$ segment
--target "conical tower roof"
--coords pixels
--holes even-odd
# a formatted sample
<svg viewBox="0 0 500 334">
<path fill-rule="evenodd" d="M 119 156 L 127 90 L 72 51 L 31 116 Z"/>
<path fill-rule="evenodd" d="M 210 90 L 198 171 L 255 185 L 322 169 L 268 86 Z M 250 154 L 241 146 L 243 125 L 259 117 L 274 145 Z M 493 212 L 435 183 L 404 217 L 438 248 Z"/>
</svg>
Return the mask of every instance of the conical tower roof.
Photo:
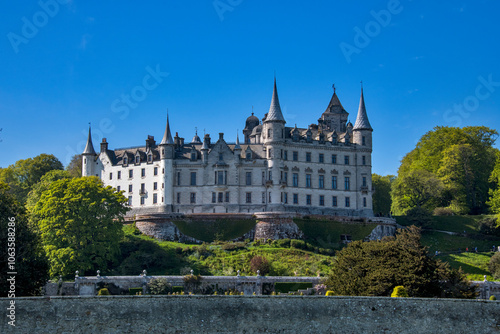
<svg viewBox="0 0 500 334">
<path fill-rule="evenodd" d="M 174 144 L 171 133 L 169 123 L 169 117 L 167 112 L 167 121 L 164 135 L 160 145 L 170 144 Z"/>
<path fill-rule="evenodd" d="M 372 128 L 368 119 L 367 113 L 366 111 L 364 99 L 363 88 L 361 88 L 361 94 L 358 112 L 356 121 L 353 130 L 368 130 L 373 131 L 373 128 Z"/>
<path fill-rule="evenodd" d="M 92 141 L 91 132 L 91 128 L 89 124 L 89 131 L 88 138 L 83 154 L 86 155 L 84 154 L 92 155 L 96 155 L 96 153 L 93 146 Z"/>
<path fill-rule="evenodd" d="M 279 121 L 285 123 L 286 123 L 281 110 L 278 97 L 276 82 L 276 78 L 274 78 L 274 86 L 272 99 L 269 111 L 265 120 L 266 122 L 271 121 Z"/>
<path fill-rule="evenodd" d="M 343 106 L 342 105 L 336 93 L 336 89 L 334 85 L 333 88 L 334 92 L 328 106 L 327 107 L 325 111 L 325 113 L 332 113 L 330 112 L 337 113 L 347 113 Z"/>
</svg>

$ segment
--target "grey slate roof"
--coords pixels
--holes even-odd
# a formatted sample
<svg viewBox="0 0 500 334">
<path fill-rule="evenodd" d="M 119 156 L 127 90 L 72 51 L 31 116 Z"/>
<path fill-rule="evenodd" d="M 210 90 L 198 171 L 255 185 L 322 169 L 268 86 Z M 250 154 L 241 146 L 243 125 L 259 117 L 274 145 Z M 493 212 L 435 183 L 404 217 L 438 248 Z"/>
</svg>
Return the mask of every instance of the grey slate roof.
<svg viewBox="0 0 500 334">
<path fill-rule="evenodd" d="M 167 113 L 167 122 L 165 132 L 162 140 L 160 144 L 160 145 L 167 144 L 174 144 L 171 133 L 169 125 L 169 118 Z"/>
<path fill-rule="evenodd" d="M 269 111 L 265 120 L 266 122 L 269 121 L 280 121 L 284 123 L 286 123 L 281 110 L 278 97 L 276 83 L 276 79 L 275 77 L 274 82 L 273 95 Z"/>
<path fill-rule="evenodd" d="M 96 155 L 96 153 L 93 146 L 92 142 L 91 133 L 91 129 L 89 125 L 89 131 L 88 138 L 83 154 L 87 154 Z"/>
<path fill-rule="evenodd" d="M 364 101 L 363 87 L 361 90 L 361 95 L 359 107 L 356 121 L 353 130 L 369 130 L 373 131 L 373 129 L 370 124 L 367 114 Z"/>
<path fill-rule="evenodd" d="M 335 89 L 334 92 L 328 106 L 327 107 L 325 111 L 325 113 L 331 113 L 329 112 L 340 113 L 347 113 L 343 106 L 342 105 L 337 95 Z"/>
</svg>

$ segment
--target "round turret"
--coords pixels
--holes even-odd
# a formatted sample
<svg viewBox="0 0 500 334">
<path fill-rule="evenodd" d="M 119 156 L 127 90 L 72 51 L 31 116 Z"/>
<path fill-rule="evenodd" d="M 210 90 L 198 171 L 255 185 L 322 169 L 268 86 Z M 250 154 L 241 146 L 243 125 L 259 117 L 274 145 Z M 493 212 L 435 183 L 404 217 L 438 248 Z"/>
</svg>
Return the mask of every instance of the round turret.
<svg viewBox="0 0 500 334">
<path fill-rule="evenodd" d="M 255 116 L 254 115 L 253 111 L 252 114 L 250 117 L 248 117 L 246 121 L 244 130 L 248 130 L 252 131 L 255 127 L 259 125 L 259 119 Z"/>
</svg>

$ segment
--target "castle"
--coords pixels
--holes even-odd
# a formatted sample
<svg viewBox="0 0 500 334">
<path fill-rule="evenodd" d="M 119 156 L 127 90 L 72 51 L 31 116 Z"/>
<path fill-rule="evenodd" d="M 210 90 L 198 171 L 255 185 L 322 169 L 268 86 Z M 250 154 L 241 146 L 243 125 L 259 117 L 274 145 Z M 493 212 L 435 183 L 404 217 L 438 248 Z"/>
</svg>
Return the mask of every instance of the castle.
<svg viewBox="0 0 500 334">
<path fill-rule="evenodd" d="M 196 134 L 189 144 L 177 134 L 172 138 L 168 116 L 162 141 L 158 145 L 153 136 L 147 136 L 145 146 L 110 150 L 104 137 L 100 145 L 100 153 L 95 152 L 92 142 L 90 128 L 87 144 L 82 155 L 82 176 L 99 176 L 104 184 L 114 187 L 128 198 L 128 203 L 132 209 L 128 214 L 217 213 L 288 212 L 293 213 L 373 217 L 371 173 L 372 129 L 367 116 L 362 88 L 357 118 L 354 126 L 348 120 L 349 113 L 344 109 L 334 89 L 332 98 L 316 124 L 312 124 L 306 128 L 288 127 L 281 111 L 275 79 L 270 109 L 260 121 L 254 114 L 247 118 L 243 132 L 244 140 L 241 144 L 237 135 L 236 143 L 227 143 L 221 132 L 214 143 L 208 133 L 201 140 Z"/>
</svg>

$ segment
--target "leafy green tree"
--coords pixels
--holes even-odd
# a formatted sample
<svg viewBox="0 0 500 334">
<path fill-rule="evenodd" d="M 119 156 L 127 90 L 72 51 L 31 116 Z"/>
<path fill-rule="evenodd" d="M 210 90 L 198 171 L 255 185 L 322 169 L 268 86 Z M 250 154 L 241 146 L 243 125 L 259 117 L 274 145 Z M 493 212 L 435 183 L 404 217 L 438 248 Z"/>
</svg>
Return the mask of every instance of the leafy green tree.
<svg viewBox="0 0 500 334">
<path fill-rule="evenodd" d="M 450 273 L 456 273 L 452 270 L 439 272 L 440 264 L 428 255 L 427 248 L 420 244 L 420 230 L 412 225 L 407 229 L 399 231 L 396 237 L 387 237 L 380 241 L 354 241 L 345 248 L 338 252 L 332 270 L 325 283 L 336 295 L 359 296 L 390 296 L 394 288 L 401 285 L 405 287 L 410 297 L 429 297 L 442 296 L 445 290 L 440 281 L 450 279 Z M 460 290 L 454 295 L 459 295 Z"/>
<path fill-rule="evenodd" d="M 392 200 L 391 197 L 391 186 L 393 181 L 395 181 L 395 175 L 389 175 L 383 176 L 376 174 L 372 174 L 372 184 L 374 189 L 373 200 L 373 212 L 376 214 L 388 215 L 391 211 Z"/>
<path fill-rule="evenodd" d="M 82 155 L 80 154 L 76 154 L 78 155 L 73 155 L 73 156 L 70 162 L 66 168 L 66 169 L 72 177 L 82 177 Z"/>
<path fill-rule="evenodd" d="M 434 209 L 439 204 L 444 188 L 442 181 L 438 179 L 435 175 L 425 170 L 420 170 L 410 170 L 408 173 L 398 177 L 394 182 L 392 186 L 391 196 L 392 198 L 392 210 L 397 214 L 405 214 L 409 210 L 416 207 L 425 209 L 429 211 Z"/>
<path fill-rule="evenodd" d="M 20 203 L 24 204 L 26 200 L 27 195 L 33 186 L 40 181 L 41 177 L 50 170 L 62 170 L 64 165 L 53 155 L 41 154 L 39 156 L 22 160 L 18 160 L 15 164 L 1 170 L 0 171 L 0 180 L 10 185 L 10 191 Z"/>
<path fill-rule="evenodd" d="M 23 208 L 9 192 L 9 187 L 5 182 L 0 182 L 0 246 L 0 269 L 5 276 L 0 281 L 0 297 L 6 297 L 10 291 L 7 272 L 17 272 L 15 279 L 15 296 L 23 296 L 40 295 L 41 289 L 46 283 L 49 277 L 48 272 L 49 268 L 47 259 L 42 248 L 39 236 L 29 228 Z M 15 248 L 15 262 L 14 267 L 9 267 L 9 256 L 12 255 L 12 250 L 8 248 Z"/>
<path fill-rule="evenodd" d="M 481 126 L 460 128 L 448 127 L 437 127 L 425 134 L 416 145 L 415 149 L 410 152 L 402 159 L 402 163 L 398 171 L 398 178 L 401 178 L 416 170 L 424 170 L 434 175 L 444 183 L 444 190 L 440 196 L 441 206 L 449 206 L 457 213 L 469 213 L 474 214 L 486 212 L 487 208 L 486 204 L 488 191 L 490 185 L 488 179 L 493 169 L 496 149 L 492 148 L 498 135 L 497 131 Z"/>
<path fill-rule="evenodd" d="M 494 168 L 490 176 L 490 182 L 492 182 L 492 187 L 489 191 L 490 198 L 487 204 L 489 205 L 494 213 L 498 214 L 498 220 L 500 223 L 500 151 L 496 151 L 496 163 Z"/>
<path fill-rule="evenodd" d="M 43 192 L 41 197 L 33 209 L 33 214 L 40 230 L 44 248 L 50 262 L 50 275 L 55 276 L 61 274 L 66 277 L 71 276 L 77 269 L 83 274 L 95 273 L 97 269 L 106 270 L 119 254 L 119 243 L 123 236 L 122 228 L 123 218 L 128 209 L 125 205 L 127 199 L 119 192 L 109 186 L 105 187 L 97 177 L 83 177 L 85 178 L 62 179 L 51 183 L 47 190 Z"/>
<path fill-rule="evenodd" d="M 33 209 L 40 198 L 43 192 L 48 189 L 51 184 L 56 181 L 62 179 L 68 179 L 72 177 L 68 171 L 60 170 L 51 170 L 41 177 L 40 181 L 32 187 L 30 192 L 28 193 L 26 203 L 26 208 L 29 213 Z"/>
</svg>

